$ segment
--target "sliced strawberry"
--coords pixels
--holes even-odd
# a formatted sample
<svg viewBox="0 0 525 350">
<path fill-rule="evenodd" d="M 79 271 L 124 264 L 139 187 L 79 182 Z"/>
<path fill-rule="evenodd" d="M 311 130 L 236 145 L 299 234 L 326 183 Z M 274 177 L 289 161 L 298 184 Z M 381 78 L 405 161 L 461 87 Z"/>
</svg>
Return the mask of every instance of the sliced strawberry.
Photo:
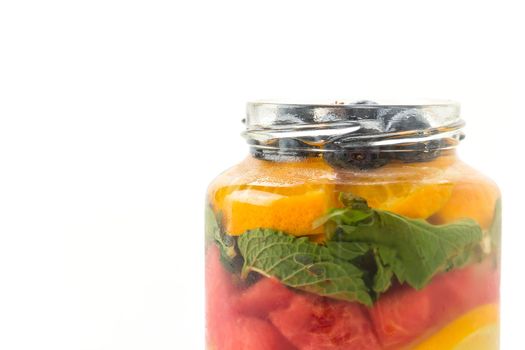
<svg viewBox="0 0 525 350">
<path fill-rule="evenodd" d="M 271 312 L 270 319 L 277 329 L 294 345 L 300 350 L 376 350 L 380 348 L 364 307 L 356 303 L 334 301 L 319 297 L 308 295 L 295 295 L 288 307 Z"/>
</svg>

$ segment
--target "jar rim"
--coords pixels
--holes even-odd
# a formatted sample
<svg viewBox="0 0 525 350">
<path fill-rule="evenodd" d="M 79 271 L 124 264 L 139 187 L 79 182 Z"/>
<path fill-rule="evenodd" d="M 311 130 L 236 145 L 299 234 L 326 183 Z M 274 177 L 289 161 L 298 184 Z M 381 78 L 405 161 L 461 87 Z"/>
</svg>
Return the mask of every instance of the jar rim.
<svg viewBox="0 0 525 350">
<path fill-rule="evenodd" d="M 375 108 L 382 108 L 392 106 L 403 107 L 455 106 L 460 107 L 459 102 L 449 99 L 425 98 L 403 99 L 394 99 L 382 98 L 373 100 L 363 99 L 345 99 L 323 100 L 312 100 L 298 101 L 279 99 L 264 99 L 249 101 L 248 100 L 247 105 L 264 105 L 287 106 L 333 107 L 336 108 L 354 108 L 362 106 L 366 108 L 374 107 Z"/>
<path fill-rule="evenodd" d="M 246 117 L 245 122 L 247 131 L 262 129 L 281 129 L 285 126 L 298 127 L 322 128 L 324 124 L 356 123 L 361 124 L 373 124 L 373 121 L 387 114 L 416 113 L 426 120 L 431 128 L 445 127 L 452 124 L 464 124 L 460 117 L 460 104 L 456 101 L 440 99 L 418 99 L 402 101 L 396 100 L 381 99 L 376 101 L 368 100 L 360 100 L 352 102 L 345 102 L 344 100 L 303 102 L 272 100 L 259 100 L 248 102 L 246 108 Z"/>
<path fill-rule="evenodd" d="M 401 153 L 405 152 L 432 153 L 455 148 L 464 137 L 462 130 L 464 122 L 460 117 L 460 104 L 450 100 L 427 99 L 425 100 L 399 101 L 378 100 L 380 102 L 365 100 L 353 102 L 335 101 L 331 103 L 319 102 L 296 103 L 273 100 L 260 100 L 247 103 L 246 130 L 242 133 L 249 143 L 252 151 L 268 154 L 318 154 L 338 152 L 354 149 L 375 149 L 381 152 L 390 152 Z"/>
</svg>

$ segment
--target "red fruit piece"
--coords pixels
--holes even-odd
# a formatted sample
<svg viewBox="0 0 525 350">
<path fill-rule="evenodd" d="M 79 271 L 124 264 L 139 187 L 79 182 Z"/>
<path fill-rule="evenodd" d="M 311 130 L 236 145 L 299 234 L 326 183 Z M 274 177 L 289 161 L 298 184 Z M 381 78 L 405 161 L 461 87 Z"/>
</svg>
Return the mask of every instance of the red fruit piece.
<svg viewBox="0 0 525 350">
<path fill-rule="evenodd" d="M 432 284 L 432 290 L 435 296 L 435 304 L 434 308 L 436 312 L 443 313 L 444 317 L 448 319 L 454 318 L 478 306 L 492 302 L 496 302 L 499 298 L 499 270 L 493 266 L 493 262 L 489 259 L 482 263 L 473 265 L 462 269 L 454 270 L 436 277 Z"/>
<path fill-rule="evenodd" d="M 212 246 L 208 248 L 206 256 L 206 269 L 205 273 L 206 293 L 206 319 L 207 341 L 211 344 L 217 345 L 224 343 L 225 339 L 232 336 L 226 326 L 236 321 L 236 316 L 233 311 L 233 303 L 238 293 L 237 287 L 233 284 L 232 276 L 223 266 L 220 260 L 220 253 L 217 247 Z"/>
<path fill-rule="evenodd" d="M 270 313 L 270 320 L 283 335 L 287 339 L 300 350 L 376 350 L 380 348 L 364 307 L 356 303 L 334 301 L 319 297 L 303 295 L 295 295 L 288 307 L 274 311 Z"/>
<path fill-rule="evenodd" d="M 291 350 L 295 349 L 269 322 L 253 317 L 241 317 L 235 319 L 235 322 L 224 326 L 229 332 L 229 337 L 224 338 L 222 343 L 217 344 L 216 350 Z"/>
<path fill-rule="evenodd" d="M 404 286 L 393 289 L 381 296 L 370 311 L 370 315 L 380 342 L 386 349 L 410 343 L 426 333 L 439 328 L 461 315 L 478 306 L 497 301 L 499 293 L 499 272 L 490 264 L 492 263 L 489 258 L 488 261 L 461 269 L 451 271 L 435 277 L 431 283 L 422 290 L 418 291 L 408 286 Z"/>
<path fill-rule="evenodd" d="M 408 343 L 427 330 L 432 324 L 433 319 L 432 308 L 432 297 L 426 288 L 420 292 L 405 286 L 403 286 L 392 290 L 381 296 L 370 311 L 370 315 L 374 324 L 376 333 L 380 341 L 384 347 L 389 348 L 396 345 Z"/>
<path fill-rule="evenodd" d="M 289 304 L 292 298 L 295 294 L 277 280 L 272 278 L 262 278 L 262 279 L 242 293 L 236 303 L 236 308 L 241 314 L 266 318 L 270 311 L 285 307 Z"/>
<path fill-rule="evenodd" d="M 206 256 L 206 314 L 207 342 L 215 350 L 294 350 L 293 346 L 280 334 L 270 322 L 252 317 L 246 317 L 239 314 L 236 309 L 240 296 L 240 289 L 234 284 L 232 275 L 224 268 L 220 260 L 220 253 L 216 247 L 209 247 Z M 252 301 L 256 302 L 258 292 L 252 291 L 248 296 L 252 295 Z M 259 287 L 261 292 L 268 289 L 265 283 Z M 275 288 L 277 296 L 282 295 L 282 290 Z M 268 301 L 267 306 L 275 304 Z M 246 299 L 246 303 L 251 301 Z M 275 287 L 274 282 L 271 283 Z"/>
</svg>

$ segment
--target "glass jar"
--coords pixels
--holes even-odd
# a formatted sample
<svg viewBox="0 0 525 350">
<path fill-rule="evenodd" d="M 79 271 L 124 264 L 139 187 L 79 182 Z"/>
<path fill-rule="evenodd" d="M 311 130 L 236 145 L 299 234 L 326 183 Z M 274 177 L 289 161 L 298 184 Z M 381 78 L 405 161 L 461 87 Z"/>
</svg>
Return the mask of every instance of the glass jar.
<svg viewBox="0 0 525 350">
<path fill-rule="evenodd" d="M 450 349 L 498 350 L 499 316 L 500 192 L 493 182 L 457 158 L 455 149 L 463 136 L 458 104 L 448 101 L 398 104 L 368 101 L 338 102 L 321 104 L 284 104 L 272 102 L 248 103 L 245 136 L 250 146 L 250 156 L 216 178 L 208 188 L 206 212 L 206 302 L 207 348 L 217 350 L 270 350 Z"/>
</svg>

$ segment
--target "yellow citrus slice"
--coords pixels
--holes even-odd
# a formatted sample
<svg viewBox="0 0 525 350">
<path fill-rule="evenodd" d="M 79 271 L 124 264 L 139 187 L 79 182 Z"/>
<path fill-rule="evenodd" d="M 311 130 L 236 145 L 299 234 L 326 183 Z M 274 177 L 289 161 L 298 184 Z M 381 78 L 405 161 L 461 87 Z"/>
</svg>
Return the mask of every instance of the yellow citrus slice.
<svg viewBox="0 0 525 350">
<path fill-rule="evenodd" d="M 365 198 L 370 206 L 377 209 L 388 210 L 407 217 L 425 219 L 437 212 L 447 203 L 452 193 L 453 184 L 449 183 L 423 184 L 412 182 L 393 182 L 395 183 L 348 186 L 346 190 L 358 196 Z"/>
<path fill-rule="evenodd" d="M 458 318 L 425 341 L 414 347 L 414 350 L 497 350 L 499 339 L 499 328 L 498 324 L 499 316 L 499 308 L 497 304 L 488 304 L 479 307 Z"/>
<path fill-rule="evenodd" d="M 479 350 L 495 350 L 499 349 L 499 326 L 495 324 L 484 327 L 462 341 L 454 350 L 470 350 L 474 349 Z"/>
</svg>

